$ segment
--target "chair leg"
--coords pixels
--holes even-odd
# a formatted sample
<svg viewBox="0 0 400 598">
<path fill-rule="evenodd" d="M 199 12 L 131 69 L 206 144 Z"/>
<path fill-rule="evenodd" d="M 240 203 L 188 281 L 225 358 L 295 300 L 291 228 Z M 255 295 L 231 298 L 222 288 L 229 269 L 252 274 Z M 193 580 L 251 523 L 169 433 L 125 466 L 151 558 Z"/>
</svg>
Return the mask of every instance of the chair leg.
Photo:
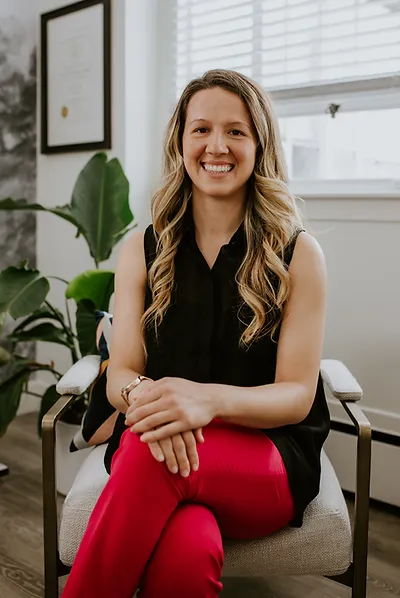
<svg viewBox="0 0 400 598">
<path fill-rule="evenodd" d="M 53 570 L 49 568 L 48 569 L 45 564 L 45 574 L 44 585 L 45 587 L 44 598 L 59 598 L 59 590 L 58 577 L 57 570 Z"/>
<path fill-rule="evenodd" d="M 58 598 L 58 541 L 57 518 L 56 486 L 55 473 L 55 453 L 54 449 L 55 443 L 54 430 L 44 431 L 42 435 L 42 465 L 43 477 L 42 481 L 43 485 L 43 521 L 44 543 L 44 583 L 45 589 L 44 598 Z"/>
<path fill-rule="evenodd" d="M 351 593 L 352 598 L 366 598 L 366 580 L 361 579 L 357 579 L 355 576 L 354 579 L 352 590 L 352 595 Z"/>
<path fill-rule="evenodd" d="M 76 398 L 74 395 L 63 395 L 44 416 L 42 422 L 42 472 L 43 494 L 43 521 L 44 543 L 44 575 L 45 591 L 44 598 L 58 598 L 58 576 L 68 573 L 69 569 L 62 564 L 59 558 L 58 549 L 57 493 L 56 488 L 56 467 L 55 446 L 56 440 L 55 427 L 56 423 Z"/>
<path fill-rule="evenodd" d="M 371 425 L 358 406 L 354 404 L 348 404 L 344 407 L 349 414 L 353 421 L 357 421 L 358 430 L 356 481 L 354 524 L 353 557 L 354 570 L 353 575 L 352 594 L 352 598 L 366 598 L 367 575 L 368 540 L 369 518 L 369 504 L 370 482 L 371 458 Z"/>
</svg>

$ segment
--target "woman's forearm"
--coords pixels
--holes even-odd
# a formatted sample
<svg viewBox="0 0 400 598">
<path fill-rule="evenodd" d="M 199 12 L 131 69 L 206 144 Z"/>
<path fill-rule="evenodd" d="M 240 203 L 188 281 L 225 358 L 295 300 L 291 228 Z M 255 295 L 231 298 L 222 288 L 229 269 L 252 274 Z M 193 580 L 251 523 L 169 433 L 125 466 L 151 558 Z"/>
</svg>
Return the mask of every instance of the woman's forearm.
<svg viewBox="0 0 400 598">
<path fill-rule="evenodd" d="M 134 380 L 139 374 L 130 368 L 122 368 L 114 369 L 109 367 L 107 373 L 107 397 L 110 403 L 114 408 L 123 413 L 126 413 L 128 406 L 123 399 L 121 395 L 121 389 Z"/>
<path fill-rule="evenodd" d="M 273 428 L 298 423 L 306 417 L 311 407 L 313 398 L 311 390 L 301 383 L 289 382 L 281 382 L 257 387 L 240 387 L 218 384 L 207 384 L 207 391 L 215 407 L 215 416 L 226 421 L 249 427 L 260 428 Z"/>
</svg>

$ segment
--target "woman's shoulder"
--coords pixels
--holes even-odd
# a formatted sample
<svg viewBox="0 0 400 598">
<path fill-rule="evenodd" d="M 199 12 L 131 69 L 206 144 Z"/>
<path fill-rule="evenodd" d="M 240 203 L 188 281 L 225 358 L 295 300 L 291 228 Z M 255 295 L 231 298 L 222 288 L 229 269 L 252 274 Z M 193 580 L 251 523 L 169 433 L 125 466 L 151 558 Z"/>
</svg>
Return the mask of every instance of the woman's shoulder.
<svg viewBox="0 0 400 598">
<path fill-rule="evenodd" d="M 128 254 L 129 255 L 136 254 L 142 252 L 143 254 L 144 240 L 146 231 L 135 231 L 128 237 L 124 241 L 121 247 L 120 255 Z"/>
<path fill-rule="evenodd" d="M 126 276 L 133 277 L 136 279 L 141 279 L 146 278 L 146 266 L 144 246 L 145 231 L 136 231 L 123 242 L 119 253 L 116 272 L 117 278 L 121 279 Z"/>
<path fill-rule="evenodd" d="M 142 257 L 151 252 L 155 249 L 156 243 L 153 226 L 151 223 L 144 231 L 136 231 L 132 234 L 124 241 L 119 254 L 123 256 L 125 255 L 129 256 L 138 255 Z"/>
<path fill-rule="evenodd" d="M 326 274 L 326 267 L 325 258 L 321 246 L 313 235 L 303 230 L 297 236 L 293 249 L 293 254 L 290 266 L 290 272 L 295 277 L 301 277 L 303 280 L 315 277 L 320 278 L 320 277 L 325 278 Z"/>
<path fill-rule="evenodd" d="M 312 258 L 318 260 L 324 260 L 324 255 L 321 246 L 313 235 L 303 229 L 299 230 L 296 236 L 294 245 L 293 250 L 293 259 L 308 259 Z"/>
</svg>

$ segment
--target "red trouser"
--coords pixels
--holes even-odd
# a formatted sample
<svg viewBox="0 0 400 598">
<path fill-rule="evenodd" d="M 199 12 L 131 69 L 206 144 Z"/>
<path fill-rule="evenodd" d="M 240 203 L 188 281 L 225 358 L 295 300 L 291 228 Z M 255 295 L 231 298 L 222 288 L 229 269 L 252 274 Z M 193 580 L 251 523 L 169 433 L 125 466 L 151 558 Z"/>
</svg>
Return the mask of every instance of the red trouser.
<svg viewBox="0 0 400 598">
<path fill-rule="evenodd" d="M 293 517 L 293 504 L 286 473 L 280 454 L 270 439 L 261 431 L 214 420 L 203 431 L 205 443 L 197 445 L 200 463 L 199 470 L 187 478 L 169 472 L 165 464 L 155 460 L 146 444 L 128 430 L 122 436 L 120 447 L 113 459 L 110 478 L 93 511 L 63 593 L 63 598 L 131 598 L 140 586 L 140 598 L 215 598 L 223 588 L 220 579 L 223 562 L 223 551 L 221 535 L 235 539 L 251 539 L 265 536 L 285 526 Z"/>
</svg>

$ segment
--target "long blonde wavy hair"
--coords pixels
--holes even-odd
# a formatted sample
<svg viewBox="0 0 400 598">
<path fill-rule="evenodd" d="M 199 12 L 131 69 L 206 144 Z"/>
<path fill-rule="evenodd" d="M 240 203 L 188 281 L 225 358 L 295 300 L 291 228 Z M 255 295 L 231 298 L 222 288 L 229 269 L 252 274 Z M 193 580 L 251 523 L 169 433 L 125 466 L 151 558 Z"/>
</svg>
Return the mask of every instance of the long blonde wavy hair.
<svg viewBox="0 0 400 598">
<path fill-rule="evenodd" d="M 164 149 L 164 163 L 162 184 L 153 196 L 151 204 L 152 220 L 157 241 L 155 258 L 149 270 L 148 280 L 152 295 L 152 303 L 143 315 L 141 324 L 143 335 L 146 328 L 154 326 L 156 333 L 170 304 L 174 285 L 174 259 L 183 234 L 183 222 L 191 195 L 191 182 L 184 167 L 182 141 L 188 105 L 193 95 L 199 91 L 217 87 L 237 94 L 244 102 L 252 119 L 258 139 L 254 171 L 248 182 L 248 190 L 245 210 L 244 227 L 247 250 L 236 276 L 239 292 L 244 305 L 249 307 L 253 316 L 242 334 L 240 344 L 246 347 L 265 334 L 270 334 L 272 339 L 282 319 L 283 308 L 290 292 L 290 279 L 284 260 L 284 251 L 297 229 L 303 228 L 295 199 L 288 189 L 285 163 L 278 125 L 268 95 L 254 82 L 238 72 L 217 69 L 208 71 L 202 76 L 191 81 L 183 91 L 167 127 Z"/>
</svg>

